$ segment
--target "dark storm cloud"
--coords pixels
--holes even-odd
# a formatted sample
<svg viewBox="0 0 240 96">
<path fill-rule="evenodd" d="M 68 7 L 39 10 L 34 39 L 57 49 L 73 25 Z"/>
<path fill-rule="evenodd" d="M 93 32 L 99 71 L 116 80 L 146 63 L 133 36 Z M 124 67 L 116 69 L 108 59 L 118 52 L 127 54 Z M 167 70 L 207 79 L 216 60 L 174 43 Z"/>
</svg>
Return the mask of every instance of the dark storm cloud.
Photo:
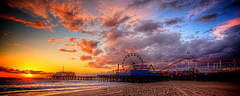
<svg viewBox="0 0 240 96">
<path fill-rule="evenodd" d="M 207 59 L 211 59 L 228 58 L 238 58 L 240 57 L 239 52 L 240 54 L 240 35 L 239 33 L 240 29 L 240 25 L 237 25 L 230 28 L 224 32 L 226 36 L 223 39 L 219 40 L 210 41 L 202 39 L 198 39 L 192 40 L 189 44 L 191 48 L 191 50 L 193 54 L 190 55 L 193 57 L 198 58 L 202 57 Z"/>
<path fill-rule="evenodd" d="M 239 25 L 232 27 L 225 31 L 225 35 L 226 35 L 223 39 L 219 40 L 211 40 L 204 38 L 196 38 L 193 34 L 188 37 L 192 40 L 188 41 L 181 41 L 181 33 L 177 32 L 168 32 L 170 31 L 162 32 L 153 32 L 153 33 L 143 37 L 140 35 L 138 36 L 129 34 L 129 36 L 117 35 L 117 39 L 110 39 L 112 35 L 107 35 L 106 40 L 104 41 L 106 45 L 104 49 L 106 54 L 104 54 L 97 58 L 92 65 L 102 66 L 111 65 L 119 63 L 121 64 L 122 60 L 126 54 L 133 52 L 140 54 L 143 59 L 144 59 L 144 63 L 150 63 L 154 64 L 158 67 L 167 64 L 168 62 L 172 62 L 186 57 L 190 57 L 194 59 L 199 59 L 199 58 L 207 60 L 208 59 L 212 60 L 222 58 L 240 58 L 240 34 L 239 30 L 240 30 Z M 115 31 L 119 34 L 124 33 L 124 31 Z M 110 34 L 117 34 L 112 32 L 111 30 Z M 191 54 L 187 54 L 187 52 L 191 52 Z"/>
<path fill-rule="evenodd" d="M 139 32 L 146 32 L 150 33 L 154 31 L 154 30 L 158 30 L 156 29 L 163 26 L 162 25 L 160 22 L 156 22 L 151 20 L 143 20 L 145 21 L 141 21 L 137 22 L 136 27 L 135 25 L 134 31 Z"/>
<path fill-rule="evenodd" d="M 225 10 L 236 7 L 240 7 L 240 0 L 231 0 L 230 2 L 227 0 L 225 1 L 223 1 L 220 3 L 222 7 L 217 9 L 213 9 L 213 11 L 218 11 Z"/>
<path fill-rule="evenodd" d="M 219 15 L 216 13 L 212 13 L 214 14 L 203 15 L 194 21 L 197 22 L 202 22 L 203 23 L 208 22 L 212 22 L 216 21 L 216 20 Z"/>
<path fill-rule="evenodd" d="M 239 34 L 240 32 L 240 25 L 235 25 L 237 26 L 230 27 L 228 30 L 224 31 L 225 36 L 226 35 L 233 34 Z"/>
<path fill-rule="evenodd" d="M 173 18 L 165 20 L 164 24 L 165 23 L 167 25 L 172 25 L 183 22 L 182 18 L 176 17 L 177 18 Z"/>
<path fill-rule="evenodd" d="M 223 8 L 224 9 L 236 7 L 240 7 L 240 0 L 233 0 L 229 5 Z"/>
</svg>

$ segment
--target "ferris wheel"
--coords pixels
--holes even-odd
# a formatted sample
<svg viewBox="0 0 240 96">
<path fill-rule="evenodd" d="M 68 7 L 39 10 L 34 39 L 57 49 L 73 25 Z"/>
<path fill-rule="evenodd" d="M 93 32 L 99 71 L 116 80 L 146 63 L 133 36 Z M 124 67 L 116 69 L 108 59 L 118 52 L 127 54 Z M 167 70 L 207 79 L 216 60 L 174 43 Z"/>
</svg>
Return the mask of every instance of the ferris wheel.
<svg viewBox="0 0 240 96">
<path fill-rule="evenodd" d="M 138 54 L 137 53 L 130 53 L 128 54 L 123 58 L 123 61 L 122 61 L 122 66 L 124 70 L 125 70 L 124 68 L 124 65 L 127 65 L 126 62 L 130 57 L 135 57 L 135 59 L 139 60 L 138 62 L 140 61 L 140 64 L 143 65 L 143 60 L 142 57 Z M 125 71 L 129 71 L 136 63 L 135 62 L 131 63 L 131 64 L 128 70 Z M 127 72 L 128 73 L 128 72 Z"/>
</svg>

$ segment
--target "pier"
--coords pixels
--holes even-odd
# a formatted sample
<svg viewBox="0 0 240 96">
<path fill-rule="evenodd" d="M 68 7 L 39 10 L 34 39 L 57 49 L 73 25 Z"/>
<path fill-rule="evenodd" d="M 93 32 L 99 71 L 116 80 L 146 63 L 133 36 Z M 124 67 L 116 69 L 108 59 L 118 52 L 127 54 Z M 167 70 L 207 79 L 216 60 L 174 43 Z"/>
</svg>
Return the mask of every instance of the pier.
<svg viewBox="0 0 240 96">
<path fill-rule="evenodd" d="M 49 76 L 49 79 L 64 80 L 98 80 L 98 76 Z"/>
<path fill-rule="evenodd" d="M 107 75 L 101 75 L 97 76 L 100 77 L 97 79 L 101 82 L 157 82 L 161 81 L 178 80 L 187 80 L 204 81 L 230 81 L 239 82 L 238 76 L 240 76 L 240 71 L 233 71 L 231 72 L 213 73 L 201 74 L 203 73 L 198 74 L 186 75 L 178 75 L 160 76 L 125 76 Z"/>
</svg>

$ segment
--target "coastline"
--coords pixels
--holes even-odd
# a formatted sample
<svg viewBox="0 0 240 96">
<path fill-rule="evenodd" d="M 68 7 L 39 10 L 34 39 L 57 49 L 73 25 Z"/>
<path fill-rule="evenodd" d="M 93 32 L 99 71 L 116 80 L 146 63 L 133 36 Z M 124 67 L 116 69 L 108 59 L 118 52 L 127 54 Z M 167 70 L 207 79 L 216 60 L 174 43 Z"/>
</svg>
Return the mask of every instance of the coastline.
<svg viewBox="0 0 240 96">
<path fill-rule="evenodd" d="M 76 92 L 60 94 L 50 95 L 51 96 L 117 96 L 115 95 L 120 96 L 126 95 L 131 96 L 159 96 L 166 95 L 177 96 L 181 95 L 188 96 L 196 95 L 207 96 L 215 96 L 213 95 L 220 96 L 230 96 L 234 95 L 235 96 L 240 95 L 240 85 L 239 83 L 229 82 L 209 81 L 163 81 L 161 82 L 149 83 L 145 83 L 130 85 L 121 86 L 104 88 L 96 89 L 92 90 L 88 90 Z"/>
</svg>

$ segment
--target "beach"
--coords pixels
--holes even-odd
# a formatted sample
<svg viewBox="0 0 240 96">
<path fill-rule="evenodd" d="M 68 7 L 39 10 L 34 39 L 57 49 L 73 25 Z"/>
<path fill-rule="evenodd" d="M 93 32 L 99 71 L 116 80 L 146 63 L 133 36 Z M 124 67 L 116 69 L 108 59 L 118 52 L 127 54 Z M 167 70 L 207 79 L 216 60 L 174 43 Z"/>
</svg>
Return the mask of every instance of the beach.
<svg viewBox="0 0 240 96">
<path fill-rule="evenodd" d="M 210 81 L 161 81 L 163 82 L 148 83 L 144 83 L 129 85 L 113 87 L 103 88 L 92 90 L 82 91 L 69 93 L 61 94 L 55 94 L 55 96 L 127 96 L 167 96 L 165 95 L 172 96 L 239 96 L 240 94 L 240 84 L 238 83 L 230 82 Z"/>
</svg>

